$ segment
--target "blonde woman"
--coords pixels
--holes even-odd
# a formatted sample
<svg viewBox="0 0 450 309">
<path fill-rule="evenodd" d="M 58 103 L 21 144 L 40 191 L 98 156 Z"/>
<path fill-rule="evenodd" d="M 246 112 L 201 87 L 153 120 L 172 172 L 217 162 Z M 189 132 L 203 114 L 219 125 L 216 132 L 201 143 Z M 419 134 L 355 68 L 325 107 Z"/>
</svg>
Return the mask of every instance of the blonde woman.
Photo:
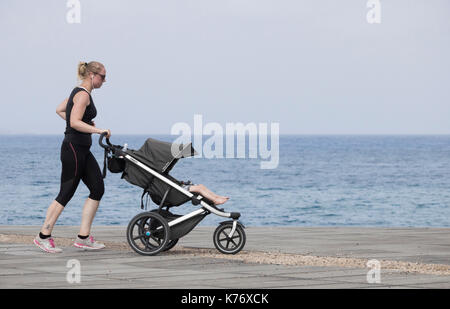
<svg viewBox="0 0 450 309">
<path fill-rule="evenodd" d="M 61 248 L 57 248 L 51 235 L 55 223 L 67 204 L 73 196 L 81 180 L 89 188 L 90 194 L 84 205 L 81 221 L 80 232 L 74 243 L 75 247 L 87 249 L 99 249 L 104 248 L 103 244 L 99 243 L 89 234 L 93 220 L 104 192 L 104 186 L 102 174 L 95 158 L 90 151 L 92 141 L 91 134 L 100 134 L 107 131 L 107 138 L 111 135 L 110 130 L 97 128 L 93 120 L 98 114 L 91 95 L 93 90 L 102 86 L 105 81 L 106 73 L 104 65 L 95 61 L 90 62 L 80 62 L 78 66 L 78 77 L 81 81 L 81 85 L 73 89 L 69 97 L 58 106 L 56 111 L 59 116 L 66 121 L 65 137 L 61 147 L 61 157 L 62 167 L 60 191 L 57 197 L 50 205 L 47 211 L 46 218 L 39 234 L 34 240 L 35 245 L 47 252 L 54 253 L 62 252 Z"/>
</svg>

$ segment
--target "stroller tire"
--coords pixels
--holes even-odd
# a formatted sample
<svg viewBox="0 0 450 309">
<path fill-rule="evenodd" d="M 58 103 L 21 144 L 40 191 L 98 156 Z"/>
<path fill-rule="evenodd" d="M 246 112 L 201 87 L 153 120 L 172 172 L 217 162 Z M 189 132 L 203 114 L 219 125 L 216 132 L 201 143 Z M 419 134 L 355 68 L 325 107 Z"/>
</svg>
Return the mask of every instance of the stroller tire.
<svg viewBox="0 0 450 309">
<path fill-rule="evenodd" d="M 170 229 L 166 220 L 159 214 L 152 212 L 145 212 L 140 214 L 139 214 L 132 219 L 128 225 L 127 230 L 127 239 L 130 246 L 134 251 L 142 255 L 155 255 L 165 250 L 169 242 L 170 236 Z"/>
<path fill-rule="evenodd" d="M 230 220 L 230 222 L 226 222 L 218 226 L 215 231 L 213 237 L 214 244 L 217 250 L 224 254 L 236 254 L 241 251 L 245 244 L 246 240 L 246 236 L 244 230 L 240 224 L 238 224 L 234 233 L 230 238 L 228 233 L 232 232 L 233 224 Z"/>
</svg>

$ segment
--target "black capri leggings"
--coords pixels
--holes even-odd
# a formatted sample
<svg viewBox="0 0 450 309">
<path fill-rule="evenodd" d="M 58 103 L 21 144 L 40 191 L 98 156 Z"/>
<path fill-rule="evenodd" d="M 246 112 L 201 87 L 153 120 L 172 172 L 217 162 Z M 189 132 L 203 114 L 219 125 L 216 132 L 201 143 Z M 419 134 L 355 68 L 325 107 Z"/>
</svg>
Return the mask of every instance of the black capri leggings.
<svg viewBox="0 0 450 309">
<path fill-rule="evenodd" d="M 100 201 L 104 193 L 104 184 L 102 174 L 95 158 L 90 151 L 90 146 L 80 145 L 65 141 L 63 141 L 61 148 L 61 160 L 62 164 L 61 183 L 60 191 L 56 199 L 57 202 L 64 206 L 68 203 L 73 196 L 81 179 L 86 185 L 90 191 L 89 199 Z"/>
</svg>

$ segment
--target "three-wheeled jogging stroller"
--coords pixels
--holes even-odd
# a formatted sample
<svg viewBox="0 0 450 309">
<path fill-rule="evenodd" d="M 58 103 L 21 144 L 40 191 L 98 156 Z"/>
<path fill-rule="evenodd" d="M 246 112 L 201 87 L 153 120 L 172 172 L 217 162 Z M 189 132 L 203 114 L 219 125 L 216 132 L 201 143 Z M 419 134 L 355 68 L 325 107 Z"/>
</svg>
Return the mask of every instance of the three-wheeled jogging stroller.
<svg viewBox="0 0 450 309">
<path fill-rule="evenodd" d="M 168 174 L 179 159 L 197 154 L 190 143 L 186 145 L 164 142 L 149 138 L 139 150 L 127 149 L 127 146 L 113 145 L 106 139 L 107 144 L 102 143 L 106 133 L 102 133 L 99 139 L 99 145 L 105 149 L 105 158 L 103 176 L 106 176 L 106 164 L 111 172 L 116 173 L 122 172 L 122 177 L 129 182 L 144 189 L 141 199 L 141 208 L 144 208 L 143 200 L 146 193 L 159 208 L 143 212 L 135 216 L 129 223 L 127 229 L 127 240 L 132 249 L 141 255 L 154 255 L 173 248 L 181 237 L 187 234 L 207 215 L 213 213 L 219 216 L 232 219 L 220 223 L 213 234 L 213 241 L 216 248 L 224 254 L 236 254 L 244 247 L 246 239 L 243 225 L 238 221 L 241 213 L 233 212 L 229 213 L 216 207 L 213 203 L 199 194 L 190 192 L 183 187 L 183 183 Z M 172 207 L 181 205 L 189 201 L 200 208 L 185 215 L 173 214 L 168 210 Z"/>
</svg>

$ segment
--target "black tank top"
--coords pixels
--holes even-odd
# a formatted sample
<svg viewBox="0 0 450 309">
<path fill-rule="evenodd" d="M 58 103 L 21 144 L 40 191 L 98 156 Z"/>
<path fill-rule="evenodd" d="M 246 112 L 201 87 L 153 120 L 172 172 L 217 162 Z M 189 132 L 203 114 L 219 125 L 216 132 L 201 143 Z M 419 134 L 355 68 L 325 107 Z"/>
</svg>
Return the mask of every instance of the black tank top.
<svg viewBox="0 0 450 309">
<path fill-rule="evenodd" d="M 69 142 L 76 144 L 82 145 L 91 146 L 92 142 L 91 133 L 87 133 L 81 132 L 76 130 L 70 126 L 70 117 L 73 106 L 73 97 L 80 91 L 84 91 L 88 92 L 90 100 L 90 104 L 86 108 L 83 116 L 82 121 L 92 126 L 92 121 L 96 116 L 98 114 L 91 96 L 88 91 L 83 88 L 77 87 L 72 90 L 66 106 L 66 125 L 65 136 L 64 141 Z"/>
</svg>

